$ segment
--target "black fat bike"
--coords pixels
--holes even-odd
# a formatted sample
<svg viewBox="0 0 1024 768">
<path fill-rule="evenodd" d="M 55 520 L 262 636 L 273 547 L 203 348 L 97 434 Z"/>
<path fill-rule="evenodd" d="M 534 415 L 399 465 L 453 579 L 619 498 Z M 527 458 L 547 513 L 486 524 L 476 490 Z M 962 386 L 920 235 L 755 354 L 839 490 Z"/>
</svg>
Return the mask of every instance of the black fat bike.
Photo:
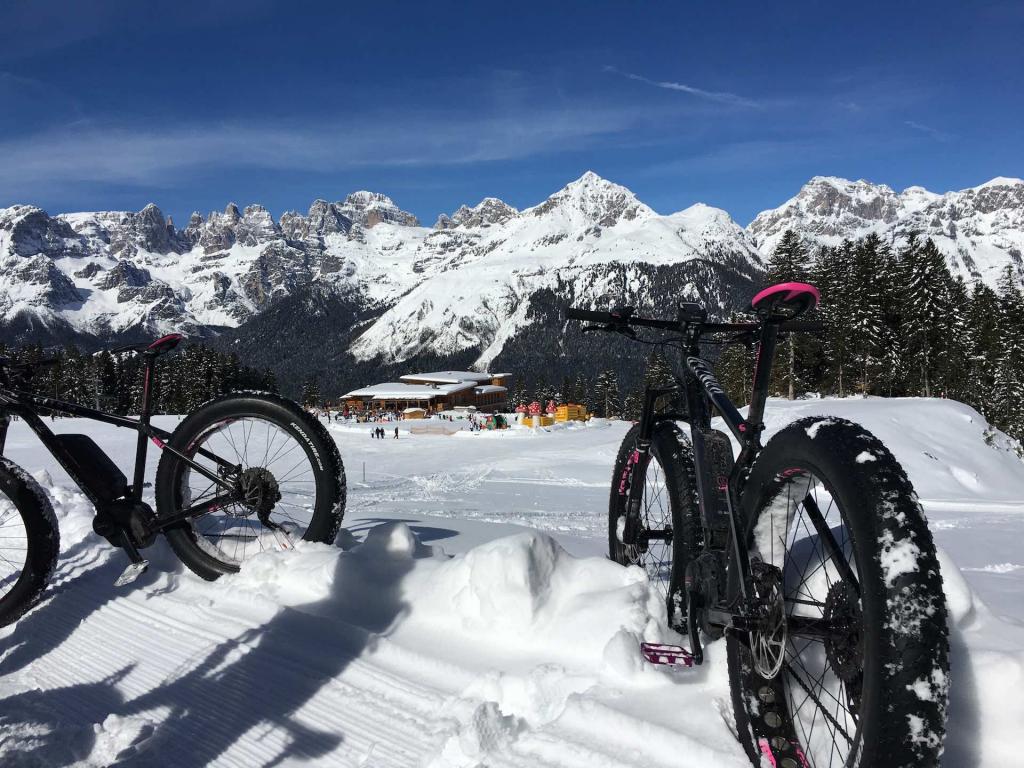
<svg viewBox="0 0 1024 768">
<path fill-rule="evenodd" d="M 669 624 L 689 639 L 673 660 L 701 664 L 703 643 L 725 637 L 736 732 L 753 765 L 785 768 L 938 766 L 944 737 L 948 687 L 947 612 L 933 540 L 911 482 L 888 449 L 862 426 L 834 417 L 808 417 L 786 426 L 762 446 L 763 417 L 774 355 L 781 334 L 821 330 L 821 324 L 794 319 L 817 305 L 818 291 L 807 284 L 789 283 L 762 290 L 751 303 L 758 322 L 713 324 L 698 304 L 682 304 L 675 320 L 637 318 L 629 307 L 606 312 L 567 309 L 566 318 L 594 322 L 588 329 L 615 332 L 637 339 L 637 328 L 664 331 L 654 342 L 680 349 L 686 362 L 677 386 L 647 390 L 641 420 L 628 432 L 615 462 L 609 508 L 610 558 L 644 568 L 664 598 Z M 701 340 L 757 344 L 751 403 L 745 419 L 726 395 L 700 351 Z M 736 456 L 728 433 L 711 427 L 714 410 L 740 447 Z"/>
<path fill-rule="evenodd" d="M 46 493 L 30 475 L 3 454 L 11 416 L 21 417 L 95 507 L 94 531 L 125 551 L 130 562 L 116 583 L 129 584 L 145 571 L 148 562 L 139 553 L 163 533 L 182 563 L 208 581 L 238 570 L 243 561 L 265 548 L 291 548 L 297 539 L 332 543 L 341 524 L 346 498 L 345 472 L 336 445 L 322 425 L 293 402 L 267 393 L 241 392 L 218 397 L 186 416 L 171 434 L 151 424 L 151 388 L 158 356 L 174 349 L 183 337 L 173 333 L 150 344 L 129 345 L 111 351 L 142 354 L 144 361 L 140 417 L 126 417 L 37 395 L 23 389 L 34 367 L 0 358 L 0 627 L 14 622 L 40 599 L 56 564 L 59 548 L 58 523 Z M 78 416 L 138 432 L 132 482 L 87 434 L 55 434 L 39 415 L 50 413 Z M 147 446 L 151 442 L 162 451 L 154 484 L 155 510 L 143 500 Z"/>
</svg>

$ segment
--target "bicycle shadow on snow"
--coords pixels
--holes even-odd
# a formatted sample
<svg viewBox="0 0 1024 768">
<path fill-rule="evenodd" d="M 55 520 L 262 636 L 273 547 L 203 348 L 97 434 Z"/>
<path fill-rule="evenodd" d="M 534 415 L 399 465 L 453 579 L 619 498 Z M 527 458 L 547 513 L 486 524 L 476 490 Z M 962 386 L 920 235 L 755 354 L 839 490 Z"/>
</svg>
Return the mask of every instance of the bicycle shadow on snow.
<svg viewBox="0 0 1024 768">
<path fill-rule="evenodd" d="M 40 604 L 19 620 L 10 634 L 0 640 L 0 677 L 8 676 L 26 668 L 62 645 L 91 615 L 134 589 L 146 590 L 167 574 L 158 567 L 149 569 L 131 587 L 119 589 L 112 585 L 128 563 L 120 552 L 111 548 L 98 536 L 91 533 L 60 554 L 56 578 L 46 591 Z M 171 555 L 160 557 L 161 562 Z"/>
<path fill-rule="evenodd" d="M 246 754 L 248 764 L 270 767 L 291 759 L 307 760 L 321 758 L 342 746 L 346 737 L 331 723 L 322 730 L 302 724 L 295 714 L 361 655 L 372 649 L 378 637 L 409 610 L 401 598 L 401 583 L 419 558 L 433 555 L 404 525 L 389 523 L 369 530 L 366 541 L 349 552 L 336 551 L 328 592 L 321 600 L 279 609 L 268 622 L 217 644 L 192 666 L 137 697 L 126 700 L 116 685 L 132 667 L 96 683 L 18 694 L 1 702 L 0 727 L 20 723 L 49 731 L 32 764 L 63 765 L 60 757 L 72 754 L 91 763 L 144 766 L 167 766 L 169 754 L 176 768 L 199 768 L 214 762 L 248 734 L 258 734 L 259 752 Z M 68 722 L 68 708 L 92 723 L 132 721 L 147 723 L 127 743 L 112 739 L 118 749 L 108 754 L 91 754 L 111 749 L 109 744 L 98 744 L 92 725 Z M 286 553 L 277 565 L 284 569 L 294 553 Z M 347 758 L 358 763 L 364 756 L 353 753 Z M 148 651 L 159 655 L 159 647 Z"/>
</svg>

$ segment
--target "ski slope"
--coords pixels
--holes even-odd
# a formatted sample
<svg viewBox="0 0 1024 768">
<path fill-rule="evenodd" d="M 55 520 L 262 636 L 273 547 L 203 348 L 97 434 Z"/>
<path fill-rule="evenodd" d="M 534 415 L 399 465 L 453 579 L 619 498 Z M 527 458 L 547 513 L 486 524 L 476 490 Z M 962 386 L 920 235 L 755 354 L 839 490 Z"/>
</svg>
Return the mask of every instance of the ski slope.
<svg viewBox="0 0 1024 768">
<path fill-rule="evenodd" d="M 410 766 L 455 767 L 747 766 L 732 733 L 723 645 L 711 645 L 705 667 L 677 672 L 641 663 L 638 641 L 672 640 L 642 573 L 603 559 L 608 477 L 627 423 L 603 422 L 587 428 L 455 435 L 410 435 L 373 441 L 366 427 L 331 426 L 349 472 L 350 503 L 338 546 L 302 545 L 297 552 L 260 555 L 237 576 L 206 584 L 180 567 L 162 542 L 147 552 L 153 567 L 132 587 L 114 588 L 124 558 L 91 533 L 91 509 L 21 423 L 14 424 L 6 452 L 48 486 L 61 523 L 63 556 L 49 598 L 14 627 L 0 630 L 0 764 L 7 766 Z M 886 442 L 907 469 L 921 497 L 939 545 L 952 620 L 952 700 L 945 767 L 1020 765 L 1016 734 L 1024 717 L 1024 535 L 1024 466 L 1007 438 L 994 432 L 968 407 L 942 400 L 871 400 L 770 402 L 767 432 L 808 414 L 833 414 L 862 422 Z M 116 428 L 58 419 L 56 431 L 86 431 L 127 465 L 135 443 Z"/>
</svg>

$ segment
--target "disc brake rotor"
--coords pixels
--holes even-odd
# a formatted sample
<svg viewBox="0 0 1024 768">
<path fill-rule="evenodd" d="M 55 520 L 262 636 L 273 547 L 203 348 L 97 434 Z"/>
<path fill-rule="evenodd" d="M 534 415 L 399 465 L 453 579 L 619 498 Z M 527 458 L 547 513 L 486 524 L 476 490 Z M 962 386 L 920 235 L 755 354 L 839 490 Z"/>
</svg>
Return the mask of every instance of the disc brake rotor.
<svg viewBox="0 0 1024 768">
<path fill-rule="evenodd" d="M 777 568 L 755 559 L 751 564 L 751 575 L 753 615 L 757 628 L 750 631 L 750 649 L 754 669 L 761 677 L 770 680 L 775 678 L 783 666 L 787 641 L 787 625 L 781 571 Z"/>
</svg>

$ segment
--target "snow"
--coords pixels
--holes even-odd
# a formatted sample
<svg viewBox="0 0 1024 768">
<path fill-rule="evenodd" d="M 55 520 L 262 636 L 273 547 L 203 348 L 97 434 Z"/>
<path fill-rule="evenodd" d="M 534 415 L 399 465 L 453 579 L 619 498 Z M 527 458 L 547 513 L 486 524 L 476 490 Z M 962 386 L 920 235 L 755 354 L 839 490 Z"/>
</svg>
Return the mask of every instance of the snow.
<svg viewBox="0 0 1024 768">
<path fill-rule="evenodd" d="M 938 194 L 914 185 L 898 193 L 886 185 L 816 175 L 797 194 L 778 207 L 761 212 L 746 228 L 745 233 L 763 256 L 770 255 L 786 231 L 791 228 L 812 243 L 834 246 L 872 234 L 878 235 L 885 243 L 901 247 L 912 232 L 922 239 L 931 238 L 946 258 L 952 272 L 963 276 L 968 282 L 979 278 L 994 289 L 999 276 L 1008 264 L 1015 264 L 1024 245 L 1024 182 L 1016 178 L 998 177 L 975 187 Z"/>
<path fill-rule="evenodd" d="M 660 610 L 640 570 L 621 568 L 604 559 L 607 489 L 616 450 L 629 423 L 600 421 L 596 426 L 444 435 L 402 433 L 399 440 L 371 440 L 366 425 L 330 425 L 349 472 L 349 508 L 336 546 L 301 543 L 294 552 L 269 552 L 247 563 L 238 575 L 207 584 L 180 567 L 162 541 L 146 552 L 153 566 L 131 589 L 112 586 L 125 561 L 91 531 L 90 508 L 20 422 L 13 424 L 6 452 L 48 489 L 62 529 L 62 554 L 48 598 L 16 625 L 0 631 L 0 763 L 13 765 L 338 766 L 522 766 L 747 766 L 732 732 L 724 645 L 710 645 L 705 666 L 684 672 L 647 666 L 639 657 L 639 640 L 679 642 L 659 621 Z M 938 544 L 951 625 L 950 725 L 944 768 L 999 768 L 1020 763 L 1017 732 L 1024 715 L 1024 570 L 1016 566 L 1024 523 L 1024 468 L 1011 443 L 968 407 L 947 401 L 850 399 L 768 403 L 767 432 L 810 414 L 852 419 L 872 430 L 904 465 L 927 511 Z M 68 419 L 51 423 L 57 432 L 87 432 L 127 465 L 134 445 L 115 428 Z M 923 678 L 913 688 L 927 697 L 946 681 Z M 973 486 L 958 481 L 953 466 L 977 479 Z M 173 428 L 175 417 L 158 417 L 159 427 Z"/>
<path fill-rule="evenodd" d="M 375 399 L 405 398 L 414 399 L 431 399 L 438 396 L 445 395 L 473 388 L 473 382 L 432 385 L 418 385 L 393 382 L 367 386 L 350 392 L 342 396 L 343 398 L 356 397 L 371 397 Z"/>
<path fill-rule="evenodd" d="M 444 384 L 449 384 L 467 382 L 482 382 L 489 381 L 496 375 L 484 372 L 456 371 L 441 371 L 425 373 L 404 375 L 399 377 L 402 381 L 411 382 L 420 382 Z"/>
</svg>

